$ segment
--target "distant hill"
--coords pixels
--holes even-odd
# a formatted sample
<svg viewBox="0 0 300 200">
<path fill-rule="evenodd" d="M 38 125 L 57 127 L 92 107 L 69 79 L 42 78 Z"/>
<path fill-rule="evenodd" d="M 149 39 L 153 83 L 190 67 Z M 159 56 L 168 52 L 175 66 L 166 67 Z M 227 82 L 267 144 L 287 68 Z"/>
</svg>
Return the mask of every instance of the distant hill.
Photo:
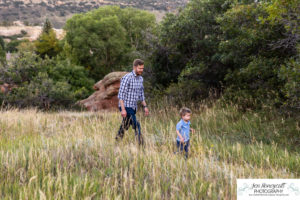
<svg viewBox="0 0 300 200">
<path fill-rule="evenodd" d="M 157 17 L 159 21 L 166 12 L 173 12 L 177 9 L 186 5 L 189 0 L 0 0 L 0 23 L 4 25 L 17 20 L 25 22 L 25 24 L 37 25 L 41 25 L 45 20 L 45 18 L 48 18 L 56 28 L 60 28 L 64 25 L 66 20 L 76 13 L 86 12 L 104 5 L 118 5 L 121 7 L 133 7 L 148 10 L 153 12 Z"/>
<path fill-rule="evenodd" d="M 17 21 L 13 23 L 13 25 L 7 27 L 3 26 L 0 26 L 0 36 L 6 41 L 10 41 L 14 39 L 26 39 L 31 41 L 36 40 L 42 31 L 42 26 L 26 26 L 22 23 Z M 54 30 L 58 39 L 62 39 L 63 38 L 65 34 L 63 30 L 64 29 L 58 29 L 54 28 Z"/>
</svg>

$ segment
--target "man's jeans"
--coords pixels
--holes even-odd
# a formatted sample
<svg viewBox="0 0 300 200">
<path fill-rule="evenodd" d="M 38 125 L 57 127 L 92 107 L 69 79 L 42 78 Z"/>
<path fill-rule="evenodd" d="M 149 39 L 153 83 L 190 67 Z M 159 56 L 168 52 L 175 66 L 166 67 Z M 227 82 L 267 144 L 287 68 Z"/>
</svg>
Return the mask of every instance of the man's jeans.
<svg viewBox="0 0 300 200">
<path fill-rule="evenodd" d="M 140 123 L 137 121 L 136 116 L 136 110 L 132 108 L 126 107 L 125 107 L 127 114 L 127 115 L 124 119 L 123 117 L 122 123 L 119 129 L 118 133 L 116 137 L 116 140 L 118 140 L 118 138 L 123 138 L 125 130 L 128 130 L 131 124 L 132 127 L 135 131 L 135 136 L 138 136 L 138 140 L 139 144 L 143 144 L 143 139 L 141 133 Z M 119 108 L 120 110 L 121 112 L 121 108 Z"/>
</svg>

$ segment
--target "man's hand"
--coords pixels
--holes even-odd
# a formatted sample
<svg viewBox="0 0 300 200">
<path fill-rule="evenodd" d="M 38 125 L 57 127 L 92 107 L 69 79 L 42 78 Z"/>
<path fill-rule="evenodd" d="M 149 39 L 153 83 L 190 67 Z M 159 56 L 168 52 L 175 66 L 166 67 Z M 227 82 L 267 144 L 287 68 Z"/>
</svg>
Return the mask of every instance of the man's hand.
<svg viewBox="0 0 300 200">
<path fill-rule="evenodd" d="M 127 113 L 125 109 L 121 111 L 121 115 L 124 119 L 127 115 Z"/>
<path fill-rule="evenodd" d="M 144 109 L 145 113 L 145 116 L 148 116 L 149 114 L 149 110 L 146 106 Z"/>
</svg>

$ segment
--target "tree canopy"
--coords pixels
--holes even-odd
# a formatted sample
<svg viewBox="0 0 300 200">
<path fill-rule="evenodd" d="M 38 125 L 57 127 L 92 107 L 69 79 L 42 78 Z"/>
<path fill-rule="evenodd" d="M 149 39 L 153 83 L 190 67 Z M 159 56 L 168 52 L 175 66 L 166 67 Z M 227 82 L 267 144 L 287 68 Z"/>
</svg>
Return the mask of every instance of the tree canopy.
<svg viewBox="0 0 300 200">
<path fill-rule="evenodd" d="M 67 21 L 65 28 L 66 32 L 66 40 L 69 47 L 69 54 L 72 61 L 89 69 L 91 77 L 98 80 L 105 76 L 109 72 L 126 68 L 132 61 L 136 55 L 140 55 L 147 50 L 147 35 L 153 32 L 155 25 L 155 19 L 154 15 L 148 12 L 131 8 L 122 9 L 116 6 L 106 6 L 90 12 L 82 14 L 77 14 Z"/>
<path fill-rule="evenodd" d="M 58 39 L 56 38 L 56 34 L 52 27 L 52 26 L 49 20 L 47 18 L 46 20 L 43 27 L 42 32 L 38 38 L 35 42 L 36 49 L 37 53 L 43 57 L 47 56 L 46 55 L 50 57 L 55 57 L 60 52 L 60 48 Z"/>
</svg>

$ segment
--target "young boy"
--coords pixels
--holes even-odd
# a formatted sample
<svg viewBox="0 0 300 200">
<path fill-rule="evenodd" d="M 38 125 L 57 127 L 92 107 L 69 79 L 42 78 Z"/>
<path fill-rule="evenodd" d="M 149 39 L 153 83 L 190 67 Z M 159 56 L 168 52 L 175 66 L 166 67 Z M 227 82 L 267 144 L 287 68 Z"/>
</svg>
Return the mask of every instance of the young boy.
<svg viewBox="0 0 300 200">
<path fill-rule="evenodd" d="M 176 141 L 177 143 L 177 147 L 178 151 L 182 152 L 184 148 L 185 152 L 185 157 L 187 160 L 188 156 L 188 151 L 190 139 L 189 134 L 190 134 L 190 130 L 193 134 L 195 131 L 194 129 L 190 128 L 190 121 L 192 112 L 191 111 L 189 108 L 183 107 L 180 111 L 181 120 L 177 123 L 176 128 L 177 137 Z"/>
</svg>

